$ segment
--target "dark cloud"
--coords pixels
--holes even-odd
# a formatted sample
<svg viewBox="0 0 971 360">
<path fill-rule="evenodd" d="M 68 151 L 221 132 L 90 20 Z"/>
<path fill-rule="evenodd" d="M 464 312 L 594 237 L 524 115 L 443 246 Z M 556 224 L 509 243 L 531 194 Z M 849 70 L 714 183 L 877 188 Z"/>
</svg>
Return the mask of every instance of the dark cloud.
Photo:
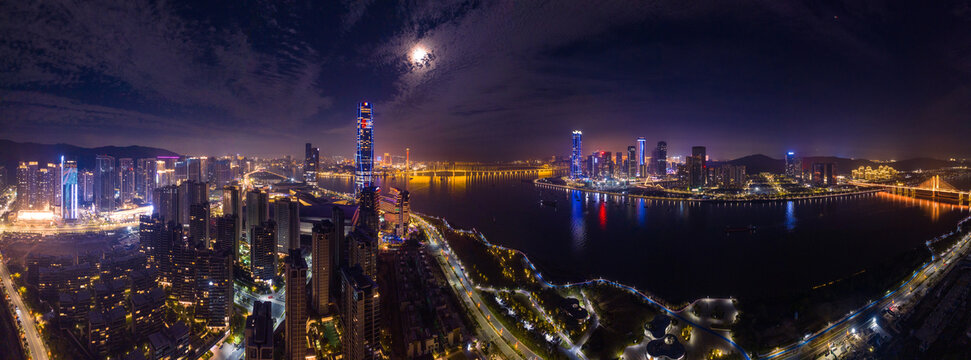
<svg viewBox="0 0 971 360">
<path fill-rule="evenodd" d="M 221 2 L 89 1 L 0 2 L 0 131 L 16 140 L 156 145 L 184 152 L 298 153 L 304 140 L 319 143 L 326 154 L 351 154 L 355 103 L 364 98 L 376 104 L 377 151 L 399 153 L 407 146 L 417 158 L 482 159 L 538 158 L 567 152 L 569 130 L 580 128 L 586 133 L 586 149 L 622 150 L 638 136 L 667 141 L 676 155 L 693 145 L 708 145 L 714 157 L 733 157 L 755 152 L 779 154 L 792 148 L 803 153 L 864 157 L 969 156 L 971 150 L 957 134 L 971 130 L 968 112 L 971 101 L 971 8 L 965 0 L 916 5 L 897 1 L 846 2 L 742 1 L 731 2 L 631 1 L 480 2 L 476 1 Z M 430 54 L 416 65 L 410 55 L 417 46 Z"/>
</svg>

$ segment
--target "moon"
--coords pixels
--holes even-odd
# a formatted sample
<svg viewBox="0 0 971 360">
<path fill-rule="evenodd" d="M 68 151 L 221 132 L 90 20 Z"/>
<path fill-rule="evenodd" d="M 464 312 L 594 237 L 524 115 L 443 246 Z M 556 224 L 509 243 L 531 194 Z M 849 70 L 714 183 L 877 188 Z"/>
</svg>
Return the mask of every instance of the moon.
<svg viewBox="0 0 971 360">
<path fill-rule="evenodd" d="M 411 59 L 413 63 L 419 64 L 425 61 L 428 55 L 427 50 L 420 46 L 416 46 L 411 53 Z"/>
</svg>

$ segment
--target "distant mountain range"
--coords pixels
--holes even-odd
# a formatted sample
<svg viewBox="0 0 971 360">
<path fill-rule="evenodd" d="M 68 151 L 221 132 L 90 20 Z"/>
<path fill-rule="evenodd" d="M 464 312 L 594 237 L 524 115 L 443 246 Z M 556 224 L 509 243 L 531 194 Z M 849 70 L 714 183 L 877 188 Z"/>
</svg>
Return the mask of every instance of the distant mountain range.
<svg viewBox="0 0 971 360">
<path fill-rule="evenodd" d="M 929 158 L 917 158 L 902 160 L 891 163 L 879 162 L 863 159 L 852 159 L 828 156 L 801 157 L 803 167 L 808 168 L 814 163 L 834 163 L 838 174 L 848 174 L 853 170 L 863 166 L 876 167 L 882 165 L 888 165 L 900 171 L 929 170 L 960 165 L 962 163 Z M 785 159 L 775 159 L 762 154 L 755 154 L 724 162 L 712 162 L 713 166 L 727 163 L 733 165 L 742 165 L 746 167 L 746 172 L 751 173 L 767 172 L 772 173 L 784 173 Z"/>
<path fill-rule="evenodd" d="M 180 156 L 177 153 L 163 149 L 138 146 L 129 146 L 125 147 L 109 146 L 93 148 L 87 148 L 66 144 L 50 144 L 22 143 L 0 139 L 0 166 L 5 166 L 9 177 L 14 176 L 16 167 L 21 161 L 58 162 L 62 154 L 67 159 L 72 159 L 78 161 L 78 167 L 82 169 L 90 169 L 94 167 L 96 155 L 109 155 L 117 158 L 147 158 L 159 156 Z"/>
</svg>

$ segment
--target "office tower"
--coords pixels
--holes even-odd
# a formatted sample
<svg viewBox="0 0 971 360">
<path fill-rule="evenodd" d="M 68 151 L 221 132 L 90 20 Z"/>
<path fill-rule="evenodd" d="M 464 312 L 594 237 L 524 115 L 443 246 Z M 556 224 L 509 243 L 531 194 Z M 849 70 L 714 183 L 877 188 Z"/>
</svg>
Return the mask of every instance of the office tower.
<svg viewBox="0 0 971 360">
<path fill-rule="evenodd" d="M 245 341 L 245 359 L 250 360 L 273 360 L 274 350 L 273 332 L 274 320 L 272 316 L 272 304 L 268 301 L 254 301 L 253 306 L 252 314 L 247 317 L 244 333 Z"/>
<path fill-rule="evenodd" d="M 312 232 L 312 239 L 311 260 L 312 266 L 311 289 L 312 307 L 318 315 L 323 315 L 328 313 L 328 301 L 330 294 L 330 285 L 333 278 L 331 249 L 334 236 L 334 224 L 328 220 L 323 220 L 314 224 Z"/>
<path fill-rule="evenodd" d="M 654 165 L 654 171 L 655 175 L 662 176 L 667 175 L 667 145 L 665 141 L 659 141 L 654 151 L 653 159 Z"/>
<path fill-rule="evenodd" d="M 240 258 L 239 254 L 240 242 L 242 238 L 243 226 L 243 218 L 245 215 L 243 212 L 242 194 L 238 185 L 227 185 L 223 187 L 223 198 L 222 202 L 223 210 L 223 214 L 234 215 L 235 225 L 235 241 L 233 245 L 234 259 L 238 259 Z"/>
<path fill-rule="evenodd" d="M 254 227 L 252 231 L 253 236 L 251 242 L 251 259 L 253 276 L 255 280 L 267 282 L 272 280 L 276 271 L 276 236 L 277 226 L 275 222 L 270 220 Z"/>
<path fill-rule="evenodd" d="M 816 186 L 826 186 L 828 187 L 836 185 L 835 172 L 835 165 L 832 163 L 812 163 L 811 182 Z"/>
<path fill-rule="evenodd" d="M 153 198 L 154 199 L 153 214 L 161 218 L 165 222 L 172 221 L 179 222 L 179 196 L 178 187 L 175 185 L 157 187 L 154 191 Z"/>
<path fill-rule="evenodd" d="M 205 156 L 201 156 L 203 157 L 199 157 L 200 171 L 201 169 L 200 180 L 202 182 L 213 183 L 215 179 L 213 171 L 213 161 L 215 158 Z"/>
<path fill-rule="evenodd" d="M 178 184 L 188 179 L 188 171 L 187 160 L 180 158 L 174 162 L 173 166 L 175 177 L 175 184 Z"/>
<path fill-rule="evenodd" d="M 196 293 L 197 303 L 195 309 L 195 318 L 206 322 L 207 326 L 211 328 L 223 328 L 228 326 L 233 304 L 233 263 L 230 251 L 226 249 L 222 250 L 211 250 L 200 247 L 197 254 L 198 258 L 196 281 Z"/>
<path fill-rule="evenodd" d="M 795 154 L 792 150 L 786 153 L 785 162 L 785 174 L 791 177 L 795 177 L 797 172 L 796 167 L 796 161 Z"/>
<path fill-rule="evenodd" d="M 106 155 L 97 155 L 95 163 L 95 175 L 94 194 L 97 212 L 109 212 L 114 210 L 117 206 L 115 196 L 115 192 L 117 176 L 115 170 L 115 162 L 114 157 Z"/>
<path fill-rule="evenodd" d="M 636 177 L 646 177 L 646 168 L 645 164 L 646 154 L 646 139 L 643 137 L 638 137 L 636 141 L 638 148 L 637 161 L 638 165 L 637 170 Z"/>
<path fill-rule="evenodd" d="M 612 176 L 620 175 L 620 174 L 626 170 L 624 170 L 623 161 L 623 153 L 621 152 L 616 152 L 614 156 L 613 165 L 614 163 L 614 169 L 612 173 Z"/>
<path fill-rule="evenodd" d="M 385 221 L 392 229 L 393 234 L 400 238 L 405 237 L 410 219 L 410 194 L 407 190 L 391 187 L 387 196 L 382 196 L 380 202 L 380 209 L 384 211 L 384 217 Z"/>
<path fill-rule="evenodd" d="M 305 150 L 305 157 L 303 169 L 304 175 L 304 181 L 309 184 L 316 184 L 317 174 L 319 163 L 319 148 L 312 147 L 311 143 L 306 143 Z"/>
<path fill-rule="evenodd" d="M 582 132 L 578 130 L 574 130 L 572 134 L 572 141 L 571 164 L 570 177 L 574 179 L 583 178 L 583 168 L 582 145 Z"/>
<path fill-rule="evenodd" d="M 366 275 L 360 267 L 356 267 L 341 269 L 341 280 L 343 297 L 341 306 L 343 331 L 342 335 L 343 357 L 348 360 L 368 360 L 381 358 L 379 341 L 380 307 L 379 291 L 378 286 L 372 278 Z"/>
<path fill-rule="evenodd" d="M 215 237 L 214 250 L 219 251 L 227 251 L 232 259 L 237 259 L 238 246 L 239 242 L 239 232 L 237 227 L 238 221 L 238 217 L 234 214 L 224 214 L 224 215 L 216 218 L 215 223 L 216 232 Z"/>
<path fill-rule="evenodd" d="M 142 158 L 137 160 L 136 178 L 135 182 L 136 186 L 136 196 L 140 197 L 145 203 L 153 203 L 153 197 L 154 190 L 157 186 L 157 177 L 158 161 L 154 158 Z"/>
<path fill-rule="evenodd" d="M 260 190 L 253 190 L 246 193 L 246 226 L 248 238 L 252 244 L 253 234 L 253 229 L 263 223 L 269 220 L 269 203 L 268 194 Z"/>
<path fill-rule="evenodd" d="M 628 177 L 635 177 L 637 173 L 636 148 L 635 146 L 628 146 L 627 151 L 627 173 Z"/>
<path fill-rule="evenodd" d="M 355 176 L 355 192 L 359 192 L 366 187 L 373 186 L 372 174 L 374 161 L 373 156 L 373 129 L 372 106 L 367 102 L 360 103 L 357 121 L 357 148 L 355 160 L 356 169 Z"/>
<path fill-rule="evenodd" d="M 601 152 L 601 157 L 603 158 L 605 166 L 602 176 L 605 178 L 609 179 L 613 177 L 613 173 L 615 169 L 615 164 L 613 160 L 610 152 Z"/>
<path fill-rule="evenodd" d="M 65 161 L 63 155 L 61 158 L 61 190 L 61 215 L 63 220 L 68 221 L 73 221 L 78 219 L 77 165 L 75 161 L 71 160 Z"/>
<path fill-rule="evenodd" d="M 189 235 L 193 242 L 198 243 L 202 243 L 207 249 L 209 246 L 209 241 L 210 204 L 207 202 L 203 202 L 190 205 L 189 216 Z"/>
<path fill-rule="evenodd" d="M 277 252 L 286 254 L 291 249 L 300 249 L 299 214 L 299 201 L 288 198 L 280 198 L 274 201 L 274 218 L 278 226 L 277 237 Z"/>
<path fill-rule="evenodd" d="M 706 154 L 706 148 L 702 146 L 694 146 L 692 149 L 692 155 L 687 160 L 687 167 L 689 176 L 688 180 L 690 188 L 697 188 L 706 186 L 707 177 Z"/>
<path fill-rule="evenodd" d="M 119 160 L 119 164 L 118 171 L 119 169 L 120 189 L 120 200 L 122 204 L 131 203 L 135 196 L 135 171 L 133 158 L 121 158 Z"/>
<path fill-rule="evenodd" d="M 94 173 L 86 170 L 87 171 L 79 172 L 79 192 L 84 195 L 81 196 L 83 203 L 88 204 L 93 203 L 94 199 Z"/>
<path fill-rule="evenodd" d="M 295 360 L 303 360 L 306 355 L 308 345 L 306 332 L 307 320 L 307 303 L 306 288 L 308 267 L 299 249 L 290 249 L 289 254 L 285 261 L 286 286 L 285 323 L 285 353 L 286 359 Z"/>
</svg>

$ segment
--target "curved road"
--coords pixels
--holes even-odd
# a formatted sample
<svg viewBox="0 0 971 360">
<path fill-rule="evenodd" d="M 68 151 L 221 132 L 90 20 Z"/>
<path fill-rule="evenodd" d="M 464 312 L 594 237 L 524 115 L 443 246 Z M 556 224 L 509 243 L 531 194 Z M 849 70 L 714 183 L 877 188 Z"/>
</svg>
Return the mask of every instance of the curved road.
<svg viewBox="0 0 971 360">
<path fill-rule="evenodd" d="M 5 263 L 0 260 L 0 276 L 13 303 L 18 310 L 18 315 L 22 322 L 30 353 L 28 358 L 39 360 L 49 360 L 48 351 L 39 333 L 35 320 L 29 313 L 20 295 L 14 287 Z"/>
</svg>

